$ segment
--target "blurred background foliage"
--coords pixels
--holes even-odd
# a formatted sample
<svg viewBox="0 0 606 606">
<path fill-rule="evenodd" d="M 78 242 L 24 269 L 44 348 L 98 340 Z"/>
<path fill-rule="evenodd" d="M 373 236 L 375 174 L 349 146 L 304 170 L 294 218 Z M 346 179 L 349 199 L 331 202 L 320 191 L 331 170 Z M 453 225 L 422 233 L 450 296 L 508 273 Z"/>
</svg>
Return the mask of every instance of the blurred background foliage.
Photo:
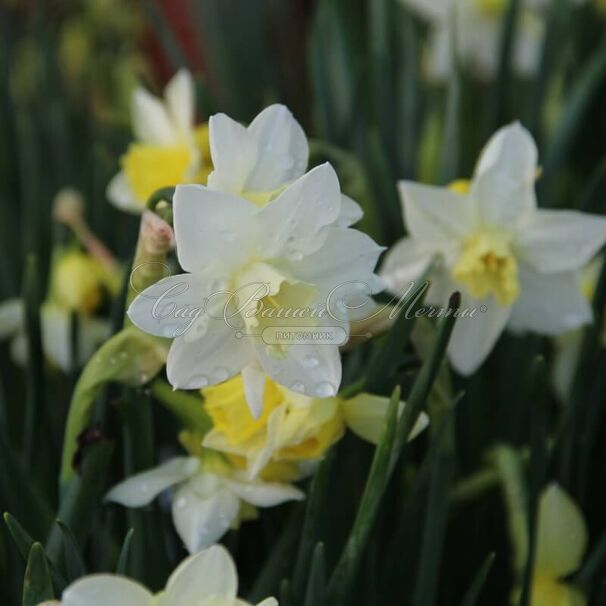
<svg viewBox="0 0 606 606">
<path fill-rule="evenodd" d="M 469 176 L 482 145 L 497 127 L 519 118 L 539 141 L 542 172 L 538 185 L 541 206 L 606 212 L 606 21 L 599 3 L 587 2 L 571 10 L 570 0 L 552 0 L 546 12 L 547 31 L 539 71 L 531 80 L 520 80 L 510 69 L 508 41 L 515 37 L 517 0 L 511 2 L 502 33 L 500 66 L 492 82 L 479 81 L 458 65 L 447 83 L 435 84 L 425 79 L 423 62 L 427 25 L 394 0 L 1 0 L 0 9 L 0 301 L 24 293 L 32 310 L 43 300 L 55 250 L 70 243 L 72 234 L 52 218 L 53 201 L 60 188 L 73 187 L 83 193 L 88 225 L 127 267 L 139 222 L 108 205 L 104 190 L 130 137 L 129 96 L 136 82 L 158 91 L 177 68 L 187 65 L 196 76 L 199 119 L 220 110 L 246 123 L 268 104 L 278 101 L 288 105 L 311 138 L 312 162 L 331 161 L 341 177 L 343 187 L 367 212 L 360 227 L 388 246 L 404 233 L 395 181 L 404 178 L 442 184 Z M 504 336 L 481 373 L 467 380 L 455 377 L 449 393 L 463 396 L 443 402 L 433 397 L 434 427 L 396 467 L 354 583 L 353 604 L 472 604 L 473 582 L 484 584 L 479 604 L 507 604 L 513 583 L 507 512 L 499 486 L 510 465 L 519 471 L 533 508 L 542 485 L 556 480 L 569 491 L 583 511 L 590 533 L 589 555 L 577 578 L 596 604 L 606 603 L 606 490 L 605 355 L 600 338 L 606 282 L 602 276 L 594 294 L 598 323 L 585 331 L 576 380 L 563 402 L 547 379 L 536 374 L 532 362 L 538 353 L 553 361 L 554 346 L 542 338 Z M 35 320 L 29 324 L 32 359 L 24 370 L 12 364 L 8 342 L 0 345 L 0 509 L 14 515 L 0 530 L 0 604 L 19 604 L 30 537 L 46 544 L 54 578 L 76 575 L 82 551 L 88 571 L 114 569 L 128 528 L 135 528 L 126 571 L 157 589 L 184 554 L 161 508 L 130 512 L 100 505 L 105 490 L 125 474 L 153 465 L 156 448 L 171 448 L 179 426 L 161 406 L 149 413 L 150 390 L 105 389 L 95 415 L 95 429 L 81 439 L 79 484 L 60 498 L 56 486 L 65 418 L 77 371 L 61 373 L 36 358 Z M 326 458 L 312 482 L 308 504 L 284 509 L 227 537 L 227 546 L 237 554 L 244 596 L 281 595 L 283 604 L 300 604 L 306 586 L 310 606 L 324 570 L 332 570 L 349 534 L 374 452 L 349 436 Z M 407 395 L 419 364 L 407 344 L 378 342 L 346 354 L 345 378 L 356 379 L 380 347 L 398 358 L 398 380 Z M 393 384 L 374 377 L 378 390 L 390 395 Z M 513 463 L 493 448 L 506 442 Z M 68 531 L 52 523 L 57 516 L 70 522 Z M 113 301 L 114 317 L 121 318 L 121 300 Z M 456 446 L 442 436 L 452 430 Z M 21 550 L 10 537 L 21 537 Z"/>
</svg>

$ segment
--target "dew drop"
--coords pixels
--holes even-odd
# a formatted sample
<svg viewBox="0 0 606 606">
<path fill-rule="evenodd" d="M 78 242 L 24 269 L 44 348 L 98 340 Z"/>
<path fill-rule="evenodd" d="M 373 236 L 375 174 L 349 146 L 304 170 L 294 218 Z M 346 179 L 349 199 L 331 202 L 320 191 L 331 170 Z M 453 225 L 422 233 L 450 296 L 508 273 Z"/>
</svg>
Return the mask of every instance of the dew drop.
<svg viewBox="0 0 606 606">
<path fill-rule="evenodd" d="M 191 384 L 195 386 L 194 389 L 206 387 L 209 383 L 208 377 L 205 375 L 198 375 L 192 378 Z"/>
<path fill-rule="evenodd" d="M 295 392 L 300 393 L 305 393 L 305 388 L 304 384 L 300 381 L 295 381 L 295 382 L 291 384 L 290 389 Z"/>
<path fill-rule="evenodd" d="M 331 383 L 327 382 L 321 382 L 316 385 L 315 395 L 322 398 L 326 397 L 330 397 L 335 395 L 336 391 L 334 387 Z"/>
<path fill-rule="evenodd" d="M 307 369 L 311 369 L 316 368 L 319 364 L 319 359 L 312 355 L 306 355 L 303 360 L 303 366 Z"/>
<path fill-rule="evenodd" d="M 297 262 L 302 260 L 304 256 L 302 252 L 297 250 L 293 250 L 288 253 L 288 258 L 292 261 Z"/>
<path fill-rule="evenodd" d="M 187 506 L 188 502 L 186 498 L 185 497 L 181 497 L 176 501 L 175 506 L 179 509 L 183 509 Z"/>
<path fill-rule="evenodd" d="M 222 367 L 217 367 L 215 370 L 215 376 L 218 381 L 223 381 L 227 380 L 229 376 L 229 372 L 226 368 Z"/>
</svg>

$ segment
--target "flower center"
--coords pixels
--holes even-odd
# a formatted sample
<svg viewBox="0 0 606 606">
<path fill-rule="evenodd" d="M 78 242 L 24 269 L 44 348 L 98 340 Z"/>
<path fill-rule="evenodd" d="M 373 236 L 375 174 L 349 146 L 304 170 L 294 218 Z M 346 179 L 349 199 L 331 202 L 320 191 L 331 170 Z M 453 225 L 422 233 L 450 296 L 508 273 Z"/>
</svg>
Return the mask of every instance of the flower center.
<svg viewBox="0 0 606 606">
<path fill-rule="evenodd" d="M 460 256 L 453 269 L 453 276 L 455 280 L 465 285 L 472 296 L 478 299 L 482 299 L 492 294 L 501 305 L 511 305 L 517 298 L 519 293 L 518 270 L 517 262 L 512 253 L 508 235 L 498 230 L 486 229 L 470 237 L 464 242 Z"/>
</svg>

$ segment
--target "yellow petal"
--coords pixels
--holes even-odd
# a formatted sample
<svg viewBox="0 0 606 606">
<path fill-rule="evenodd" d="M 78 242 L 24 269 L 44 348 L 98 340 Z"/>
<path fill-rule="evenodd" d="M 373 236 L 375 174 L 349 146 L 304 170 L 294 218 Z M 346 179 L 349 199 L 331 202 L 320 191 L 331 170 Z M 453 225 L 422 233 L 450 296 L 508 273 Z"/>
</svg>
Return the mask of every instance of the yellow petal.
<svg viewBox="0 0 606 606">
<path fill-rule="evenodd" d="M 579 568 L 587 545 L 587 529 L 580 510 L 566 492 L 556 484 L 551 484 L 542 494 L 539 505 L 535 567 L 536 574 L 548 576 L 554 579 L 570 574 Z"/>
<path fill-rule="evenodd" d="M 585 606 L 587 601 L 584 595 L 578 590 L 567 584 L 556 581 L 544 576 L 537 576 L 533 583 L 530 604 L 530 606 Z"/>
</svg>

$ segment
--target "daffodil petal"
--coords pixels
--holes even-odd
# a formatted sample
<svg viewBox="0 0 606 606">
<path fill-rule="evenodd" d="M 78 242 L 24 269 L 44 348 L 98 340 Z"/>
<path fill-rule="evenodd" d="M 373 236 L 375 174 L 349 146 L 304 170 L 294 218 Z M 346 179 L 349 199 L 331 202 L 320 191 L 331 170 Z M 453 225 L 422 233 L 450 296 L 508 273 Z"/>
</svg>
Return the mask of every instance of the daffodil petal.
<svg viewBox="0 0 606 606">
<path fill-rule="evenodd" d="M 326 344 L 319 345 L 309 344 L 288 345 L 284 356 L 275 356 L 262 344 L 258 344 L 256 348 L 257 355 L 263 367 L 273 380 L 291 390 L 314 397 L 329 397 L 335 395 L 341 382 L 341 375 L 342 371 L 338 347 L 334 345 Z"/>
<path fill-rule="evenodd" d="M 133 214 L 141 214 L 145 201 L 138 201 L 130 186 L 126 175 L 124 171 L 119 171 L 110 181 L 106 190 L 106 195 L 109 201 L 117 208 L 123 211 Z"/>
<path fill-rule="evenodd" d="M 179 487 L 173 496 L 172 511 L 174 525 L 181 539 L 184 543 L 189 553 L 193 554 L 214 544 L 226 533 L 238 513 L 240 505 L 238 498 L 227 489 L 219 487 L 215 477 L 208 474 L 195 478 Z"/>
<path fill-rule="evenodd" d="M 190 606 L 197 604 L 204 603 L 205 598 L 214 598 L 227 604 L 231 604 L 236 599 L 238 580 L 235 565 L 229 553 L 222 545 L 215 545 L 184 560 L 169 578 L 163 598 L 169 606 Z"/>
<path fill-rule="evenodd" d="M 274 200 L 261 209 L 259 216 L 262 233 L 266 234 L 266 246 L 265 255 L 270 258 L 274 257 L 303 256 L 318 249 L 326 239 L 325 227 L 334 223 L 338 218 L 341 208 L 341 194 L 337 176 L 330 164 L 326 163 L 313 169 L 290 185 Z"/>
<path fill-rule="evenodd" d="M 252 203 L 227 193 L 216 191 L 200 185 L 178 185 L 173 198 L 174 226 L 178 259 L 182 269 L 191 272 L 201 272 L 211 266 L 219 273 L 237 269 L 246 261 L 251 253 L 251 243 L 255 234 L 251 224 L 258 210 Z M 219 256 L 216 251 L 221 251 Z"/>
<path fill-rule="evenodd" d="M 539 501 L 535 562 L 535 574 L 544 574 L 556 579 L 570 574 L 579 568 L 587 546 L 588 538 L 587 529 L 580 510 L 567 493 L 558 484 L 552 484 L 545 489 Z"/>
<path fill-rule="evenodd" d="M 169 116 L 163 103 L 143 88 L 139 87 L 133 92 L 131 103 L 131 107 L 133 130 L 136 138 L 142 142 L 154 145 L 164 146 L 174 144 L 177 140 L 176 134 Z"/>
<path fill-rule="evenodd" d="M 413 282 L 417 286 L 416 282 L 423 274 L 431 262 L 436 251 L 429 246 L 415 239 L 408 237 L 400 240 L 388 251 L 382 264 L 379 274 L 385 282 L 389 291 L 394 294 L 405 294 Z"/>
<path fill-rule="evenodd" d="M 572 272 L 565 272 L 553 274 L 543 274 L 535 271 L 521 263 L 519 268 L 520 292 L 520 298 L 514 303 L 512 314 L 509 323 L 509 328 L 515 331 L 530 331 L 553 336 L 567 331 L 576 329 L 591 322 L 593 316 L 590 304 L 582 293 L 579 276 Z"/>
<path fill-rule="evenodd" d="M 341 199 L 341 210 L 337 220 L 337 226 L 342 227 L 348 227 L 358 222 L 364 215 L 363 211 L 360 205 L 347 195 L 342 194 Z"/>
<path fill-rule="evenodd" d="M 89 576 L 77 581 L 68 587 L 63 593 L 61 602 L 62 606 L 106 606 L 110 604 L 114 606 L 151 606 L 153 596 L 147 589 L 132 580 L 117 576 L 99 574 Z"/>
<path fill-rule="evenodd" d="M 211 293 L 212 281 L 203 276 L 196 274 L 180 274 L 162 279 L 148 287 L 133 300 L 127 312 L 129 318 L 137 327 L 153 335 L 170 338 L 175 338 L 187 334 L 191 338 L 197 333 L 205 333 L 205 321 L 218 323 L 222 321 L 209 319 L 206 299 Z"/>
<path fill-rule="evenodd" d="M 107 501 L 115 502 L 128 507 L 140 507 L 148 504 L 163 491 L 185 480 L 193 475 L 198 471 L 199 465 L 198 459 L 191 457 L 176 457 L 153 469 L 134 475 L 111 489 L 105 497 Z"/>
<path fill-rule="evenodd" d="M 455 324 L 448 348 L 449 358 L 456 371 L 465 376 L 473 374 L 485 360 L 504 329 L 511 314 L 511 307 L 498 304 L 492 296 L 483 301 L 478 301 L 464 295 L 462 299 L 461 309 L 476 309 L 472 317 L 460 317 Z"/>
<path fill-rule="evenodd" d="M 263 410 L 263 406 L 266 376 L 264 372 L 256 360 L 242 369 L 242 375 L 246 400 L 250 409 L 251 413 L 255 419 L 258 419 Z"/>
<path fill-rule="evenodd" d="M 472 198 L 441 187 L 431 186 L 408 181 L 402 181 L 398 184 L 405 222 L 408 232 L 416 239 L 434 241 L 445 244 L 452 240 L 456 240 L 469 234 L 477 224 L 477 208 Z"/>
<path fill-rule="evenodd" d="M 556 211 L 539 209 L 528 224 L 524 226 L 516 239 L 516 246 L 522 259 L 539 272 L 546 273 L 564 272 L 578 269 L 587 264 L 606 242 L 606 218 L 573 211 Z"/>
<path fill-rule="evenodd" d="M 351 431 L 366 441 L 376 444 L 380 441 L 384 428 L 385 419 L 389 404 L 389 398 L 363 393 L 342 402 L 342 408 L 347 425 Z M 408 438 L 409 440 L 413 439 L 429 425 L 429 418 L 425 413 L 421 413 Z M 398 416 L 402 413 L 406 405 L 403 401 L 399 405 Z"/>
<path fill-rule="evenodd" d="M 538 154 L 535 142 L 530 134 L 523 126 L 516 122 L 497 131 L 486 144 L 478 162 L 471 188 L 471 195 L 478 201 L 478 207 L 484 221 L 490 225 L 501 226 L 510 226 L 522 222 L 536 207 L 536 197 L 534 191 Z"/>
<path fill-rule="evenodd" d="M 223 483 L 235 494 L 242 500 L 258 507 L 272 507 L 293 500 L 301 500 L 305 498 L 305 494 L 298 489 L 290 485 L 271 482 L 264 482 L 260 480 L 248 480 L 240 481 L 228 478 L 224 478 Z"/>
<path fill-rule="evenodd" d="M 194 123 L 194 89 L 193 80 L 190 72 L 185 69 L 180 69 L 172 78 L 167 85 L 164 94 L 166 104 L 166 108 L 173 123 L 182 136 L 187 136 L 190 132 Z"/>
<path fill-rule="evenodd" d="M 283 105 L 275 104 L 266 108 L 253 120 L 248 129 L 248 133 L 254 139 L 257 149 L 257 161 L 251 173 L 246 180 L 244 188 L 249 191 L 264 192 L 272 191 L 299 178 L 304 174 L 307 167 L 309 153 L 307 139 L 303 130 L 288 108 Z"/>
<path fill-rule="evenodd" d="M 252 137 L 250 137 L 246 128 L 223 113 L 219 113 L 210 117 L 209 124 L 211 156 L 214 168 L 208 178 L 208 187 L 225 192 L 238 193 L 243 191 L 247 180 L 257 161 L 257 147 Z"/>
</svg>

